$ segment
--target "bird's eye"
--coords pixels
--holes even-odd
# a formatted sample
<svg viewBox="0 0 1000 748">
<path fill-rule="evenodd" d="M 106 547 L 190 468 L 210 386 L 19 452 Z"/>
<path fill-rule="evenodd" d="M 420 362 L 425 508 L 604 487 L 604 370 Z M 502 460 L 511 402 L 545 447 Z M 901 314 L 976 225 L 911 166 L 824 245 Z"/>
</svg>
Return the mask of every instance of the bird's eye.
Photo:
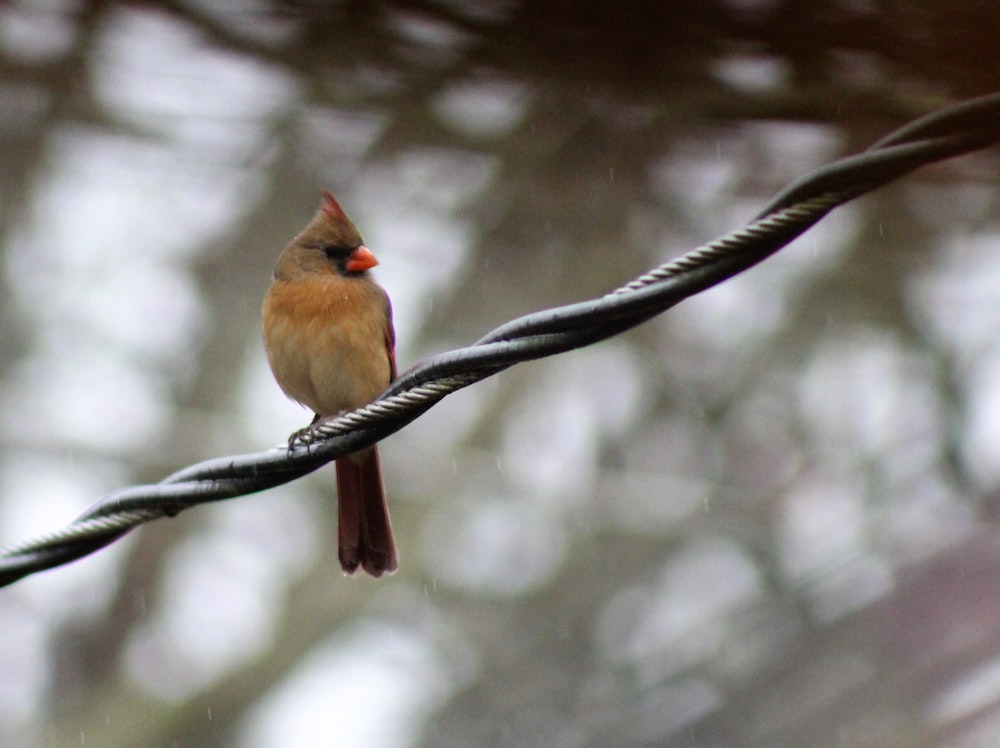
<svg viewBox="0 0 1000 748">
<path fill-rule="evenodd" d="M 330 260 L 336 261 L 345 259 L 350 255 L 353 249 L 344 245 L 334 244 L 323 244 L 319 247 Z"/>
</svg>

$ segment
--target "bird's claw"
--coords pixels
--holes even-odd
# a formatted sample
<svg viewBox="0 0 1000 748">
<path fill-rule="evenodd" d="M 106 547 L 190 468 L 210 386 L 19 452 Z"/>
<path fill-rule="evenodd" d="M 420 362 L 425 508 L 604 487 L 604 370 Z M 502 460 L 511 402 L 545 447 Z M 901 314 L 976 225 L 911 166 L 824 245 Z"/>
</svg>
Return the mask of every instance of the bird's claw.
<svg viewBox="0 0 1000 748">
<path fill-rule="evenodd" d="M 297 447 L 302 446 L 308 451 L 315 438 L 314 430 L 312 425 L 311 425 L 293 432 L 288 439 L 288 447 L 289 453 Z"/>
<path fill-rule="evenodd" d="M 294 432 L 288 437 L 288 448 L 289 452 L 300 446 L 305 447 L 308 453 L 310 447 L 316 440 L 316 432 L 317 428 L 322 422 L 321 416 L 317 415 L 309 425 Z"/>
<path fill-rule="evenodd" d="M 288 450 L 291 451 L 297 447 L 305 447 L 308 453 L 310 448 L 319 438 L 319 428 L 325 423 L 338 417 L 340 413 L 330 416 L 323 416 L 317 415 L 309 425 L 294 432 L 289 436 L 288 443 Z"/>
</svg>

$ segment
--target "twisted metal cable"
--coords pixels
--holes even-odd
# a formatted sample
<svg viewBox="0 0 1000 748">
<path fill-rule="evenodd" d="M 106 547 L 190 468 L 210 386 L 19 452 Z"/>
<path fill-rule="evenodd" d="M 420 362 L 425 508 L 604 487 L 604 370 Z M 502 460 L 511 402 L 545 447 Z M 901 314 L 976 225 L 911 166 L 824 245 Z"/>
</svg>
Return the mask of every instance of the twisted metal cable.
<svg viewBox="0 0 1000 748">
<path fill-rule="evenodd" d="M 294 480 L 341 456 L 373 443 L 400 429 L 448 395 L 518 363 L 575 349 L 614 336 L 759 263 L 803 233 L 837 206 L 890 182 L 927 163 L 974 151 L 1000 141 L 1000 94 L 992 94 L 937 111 L 896 130 L 860 154 L 843 158 L 807 174 L 778 194 L 749 224 L 655 268 L 600 298 L 531 314 L 504 324 L 470 346 L 434 356 L 405 371 L 378 399 L 363 408 L 323 422 L 303 443 L 258 453 L 213 459 L 180 470 L 157 484 L 122 489 L 94 504 L 64 528 L 0 550 L 0 587 L 31 574 L 67 563 L 110 544 L 139 525 L 157 518 L 172 516 L 192 506 L 258 492 Z"/>
<path fill-rule="evenodd" d="M 628 293 L 702 267 L 729 255 L 740 251 L 758 237 L 780 230 L 799 221 L 807 221 L 816 213 L 823 215 L 847 200 L 843 193 L 831 192 L 820 195 L 764 216 L 748 225 L 691 251 L 682 256 L 655 268 L 615 290 L 609 295 L 619 295 Z"/>
</svg>

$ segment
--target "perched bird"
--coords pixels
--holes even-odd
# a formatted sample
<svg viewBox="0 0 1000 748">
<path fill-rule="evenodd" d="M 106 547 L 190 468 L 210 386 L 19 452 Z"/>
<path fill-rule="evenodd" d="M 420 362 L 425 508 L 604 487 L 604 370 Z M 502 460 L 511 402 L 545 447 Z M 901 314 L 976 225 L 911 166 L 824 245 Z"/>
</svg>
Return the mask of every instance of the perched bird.
<svg viewBox="0 0 1000 748">
<path fill-rule="evenodd" d="M 323 190 L 320 207 L 311 221 L 282 252 L 275 266 L 272 283 L 264 299 L 262 319 L 264 343 L 271 370 L 285 395 L 316 412 L 310 429 L 322 420 L 370 403 L 396 376 L 395 340 L 390 301 L 384 289 L 367 272 L 379 262 L 363 242 L 362 237 L 331 194 Z M 344 572 L 353 573 L 360 567 L 375 578 L 397 569 L 397 556 L 385 497 L 377 448 L 372 446 L 335 460 L 339 503 L 339 559 Z"/>
</svg>

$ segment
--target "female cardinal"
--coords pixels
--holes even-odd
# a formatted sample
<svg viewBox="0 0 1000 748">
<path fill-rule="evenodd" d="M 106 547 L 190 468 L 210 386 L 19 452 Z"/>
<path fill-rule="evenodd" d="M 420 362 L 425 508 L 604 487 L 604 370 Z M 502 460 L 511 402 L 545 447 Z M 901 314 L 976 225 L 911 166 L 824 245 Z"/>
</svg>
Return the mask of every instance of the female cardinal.
<svg viewBox="0 0 1000 748">
<path fill-rule="evenodd" d="M 367 273 L 378 261 L 363 243 L 362 237 L 332 195 L 323 190 L 320 206 L 314 218 L 280 255 L 274 270 L 273 281 L 264 299 L 262 320 L 265 349 L 274 376 L 285 395 L 315 411 L 313 426 L 322 418 L 367 405 L 395 378 L 394 332 L 388 295 Z M 345 572 L 354 573 L 359 566 L 376 578 L 397 568 L 397 556 L 384 493 L 377 448 L 372 446 L 335 460 L 339 503 L 339 560 Z"/>
</svg>

